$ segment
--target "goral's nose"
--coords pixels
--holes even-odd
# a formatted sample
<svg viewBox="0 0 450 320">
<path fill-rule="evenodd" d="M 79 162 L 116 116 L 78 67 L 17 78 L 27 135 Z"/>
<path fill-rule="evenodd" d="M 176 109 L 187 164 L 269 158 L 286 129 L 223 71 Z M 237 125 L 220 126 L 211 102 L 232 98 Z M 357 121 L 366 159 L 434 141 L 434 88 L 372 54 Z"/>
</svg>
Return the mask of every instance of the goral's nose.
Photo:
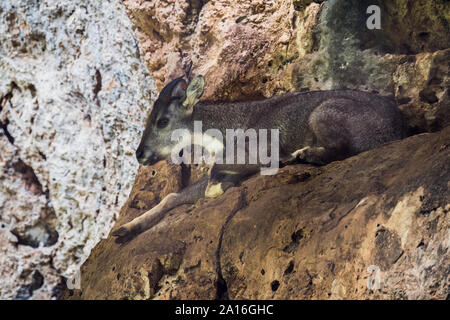
<svg viewBox="0 0 450 320">
<path fill-rule="evenodd" d="M 137 150 L 136 155 L 136 157 L 139 163 L 141 163 L 142 159 L 143 161 L 144 151 L 140 150 Z"/>
</svg>

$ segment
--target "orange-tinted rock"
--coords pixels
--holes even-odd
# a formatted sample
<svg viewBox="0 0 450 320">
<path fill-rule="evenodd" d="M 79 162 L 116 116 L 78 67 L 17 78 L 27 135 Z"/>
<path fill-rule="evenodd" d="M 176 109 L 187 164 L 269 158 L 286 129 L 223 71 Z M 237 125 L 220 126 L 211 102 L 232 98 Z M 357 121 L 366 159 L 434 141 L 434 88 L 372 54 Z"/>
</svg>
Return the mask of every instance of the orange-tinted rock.
<svg viewBox="0 0 450 320">
<path fill-rule="evenodd" d="M 82 269 L 81 291 L 66 292 L 65 298 L 100 299 L 213 299 L 218 298 L 253 299 L 445 299 L 448 294 L 449 246 L 448 237 L 450 201 L 449 185 L 450 177 L 450 127 L 440 132 L 414 136 L 323 167 L 315 167 L 301 164 L 283 167 L 276 176 L 254 176 L 216 199 L 202 199 L 193 206 L 182 206 L 172 211 L 156 226 L 126 243 L 117 243 L 111 237 L 101 242 L 94 250 Z M 169 173 L 169 169 L 161 162 L 153 168 L 142 169 L 131 194 L 131 200 L 140 190 L 166 193 L 179 187 L 174 180 L 159 192 L 156 184 L 147 185 L 147 175 L 155 169 Z M 123 208 L 118 224 L 127 221 L 136 215 L 136 209 L 130 207 L 131 201 Z M 380 289 L 368 287 L 369 276 L 375 280 L 379 275 Z"/>
<path fill-rule="evenodd" d="M 213 1 L 187 0 L 154 1 L 126 0 L 125 4 L 136 27 L 144 60 L 159 88 L 174 78 L 183 75 L 192 63 L 192 74 L 204 74 L 207 85 L 202 99 L 216 101 L 250 99 L 268 97 L 286 92 L 348 88 L 376 92 L 396 99 L 408 118 L 410 126 L 415 131 L 432 131 L 441 129 L 450 123 L 450 105 L 448 90 L 448 51 L 450 40 L 449 23 L 450 2 L 432 1 L 399 0 L 384 2 L 381 6 L 381 30 L 371 30 L 366 27 L 367 7 L 375 3 L 369 0 L 317 1 L 303 0 L 245 1 L 217 0 Z"/>
</svg>

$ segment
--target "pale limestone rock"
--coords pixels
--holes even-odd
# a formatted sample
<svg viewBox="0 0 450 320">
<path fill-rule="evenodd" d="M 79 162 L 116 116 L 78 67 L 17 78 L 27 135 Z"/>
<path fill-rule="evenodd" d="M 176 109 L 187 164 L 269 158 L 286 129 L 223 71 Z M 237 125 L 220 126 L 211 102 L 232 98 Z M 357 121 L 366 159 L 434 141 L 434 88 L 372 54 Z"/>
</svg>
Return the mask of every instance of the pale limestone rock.
<svg viewBox="0 0 450 320">
<path fill-rule="evenodd" d="M 61 276 L 72 277 L 95 244 L 109 233 L 120 208 L 127 198 L 138 166 L 134 153 L 142 130 L 145 117 L 155 93 L 154 83 L 141 61 L 136 38 L 121 1 L 117 0 L 108 2 L 88 1 L 21 0 L 17 1 L 2 1 L 0 5 L 0 121 L 2 125 L 0 130 L 0 245 L 2 252 L 0 259 L 0 298 L 48 298 L 57 296 Z"/>
</svg>

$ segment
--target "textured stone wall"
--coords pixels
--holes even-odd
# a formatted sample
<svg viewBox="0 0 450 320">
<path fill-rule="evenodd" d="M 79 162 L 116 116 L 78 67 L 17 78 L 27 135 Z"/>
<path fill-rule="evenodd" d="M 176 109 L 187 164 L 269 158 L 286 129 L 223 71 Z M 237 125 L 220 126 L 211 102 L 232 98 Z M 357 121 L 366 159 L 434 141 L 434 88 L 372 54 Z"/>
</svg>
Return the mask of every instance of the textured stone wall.
<svg viewBox="0 0 450 320">
<path fill-rule="evenodd" d="M 159 88 L 171 79 L 182 74 L 193 63 L 192 73 L 205 75 L 207 87 L 203 99 L 218 100 L 229 100 L 268 97 L 285 92 L 347 88 L 376 92 L 394 98 L 408 117 L 410 126 L 415 131 L 437 130 L 450 123 L 450 100 L 448 90 L 449 84 L 450 2 L 442 0 L 429 1 L 403 0 L 384 1 L 378 0 L 249 0 L 245 1 L 219 0 L 204 1 L 200 0 L 125 0 L 139 40 L 144 59 Z M 366 29 L 367 7 L 376 4 L 381 8 L 381 30 Z"/>
<path fill-rule="evenodd" d="M 8 0 L 0 2 L 0 251 L 0 298 L 49 298 L 58 296 L 63 279 L 74 275 L 78 267 L 87 257 L 92 247 L 108 233 L 129 193 L 138 165 L 134 157 L 134 151 L 140 137 L 144 119 L 155 93 L 154 82 L 141 61 L 136 38 L 121 1 L 100 1 Z"/>
<path fill-rule="evenodd" d="M 0 260 L 1 298 L 46 298 L 58 295 L 61 279 L 73 275 L 100 237 L 106 235 L 117 217 L 117 212 L 128 196 L 137 166 L 133 156 L 144 117 L 157 90 L 173 78 L 185 74 L 192 62 L 192 73 L 206 75 L 206 89 L 203 98 L 217 101 L 268 97 L 286 92 L 346 88 L 373 91 L 395 99 L 407 117 L 412 132 L 437 131 L 450 124 L 449 65 L 450 57 L 450 2 L 445 0 L 327 0 L 157 0 L 69 1 L 5 0 L 0 5 L 0 228 Z M 381 30 L 366 29 L 366 8 L 373 4 L 380 5 L 382 18 Z M 341 285 L 336 281 L 333 291 L 340 292 Z M 140 209 L 148 208 L 148 203 L 144 205 L 135 199 Z M 140 52 L 151 77 L 141 62 Z"/>
</svg>

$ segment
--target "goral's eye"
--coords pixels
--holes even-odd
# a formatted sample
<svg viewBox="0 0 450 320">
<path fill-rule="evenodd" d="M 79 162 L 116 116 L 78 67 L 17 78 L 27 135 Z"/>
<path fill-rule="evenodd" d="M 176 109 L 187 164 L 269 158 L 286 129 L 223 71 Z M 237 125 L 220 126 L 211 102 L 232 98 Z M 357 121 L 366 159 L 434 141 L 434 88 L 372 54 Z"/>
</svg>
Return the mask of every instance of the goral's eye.
<svg viewBox="0 0 450 320">
<path fill-rule="evenodd" d="M 163 118 L 159 119 L 157 123 L 157 127 L 160 129 L 164 128 L 168 125 L 169 121 L 169 119 L 167 118 Z"/>
</svg>

